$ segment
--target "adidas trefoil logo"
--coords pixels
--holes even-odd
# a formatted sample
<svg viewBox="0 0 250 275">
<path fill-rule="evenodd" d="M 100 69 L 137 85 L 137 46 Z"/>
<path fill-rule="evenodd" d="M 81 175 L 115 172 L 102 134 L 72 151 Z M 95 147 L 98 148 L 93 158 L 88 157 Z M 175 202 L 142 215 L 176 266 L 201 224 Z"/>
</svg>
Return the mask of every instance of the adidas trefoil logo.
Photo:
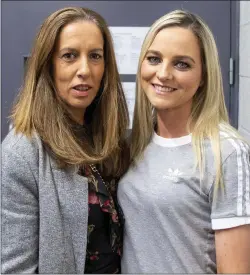
<svg viewBox="0 0 250 275">
<path fill-rule="evenodd" d="M 178 183 L 179 182 L 179 178 L 182 174 L 183 176 L 183 173 L 177 169 L 174 170 L 170 168 L 168 170 L 168 175 L 164 175 L 163 178 L 163 179 L 167 179 L 173 181 L 174 183 Z"/>
</svg>

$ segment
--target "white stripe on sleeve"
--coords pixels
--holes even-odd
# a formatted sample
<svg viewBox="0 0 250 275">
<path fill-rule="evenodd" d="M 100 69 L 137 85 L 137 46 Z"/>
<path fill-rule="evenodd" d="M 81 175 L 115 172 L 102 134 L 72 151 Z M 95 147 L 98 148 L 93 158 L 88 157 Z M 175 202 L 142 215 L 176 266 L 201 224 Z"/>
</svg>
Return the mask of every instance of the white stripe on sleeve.
<svg viewBox="0 0 250 275">
<path fill-rule="evenodd" d="M 246 159 L 242 158 L 242 153 L 240 145 L 237 143 L 233 137 L 231 139 L 230 137 L 227 133 L 223 132 L 221 132 L 221 135 L 228 138 L 228 140 L 233 146 L 236 150 L 237 156 L 237 166 L 238 180 L 238 185 L 237 204 L 237 216 L 242 216 L 243 214 L 243 173 L 243 162 Z M 247 167 L 247 163 L 246 162 L 244 166 Z"/>
</svg>

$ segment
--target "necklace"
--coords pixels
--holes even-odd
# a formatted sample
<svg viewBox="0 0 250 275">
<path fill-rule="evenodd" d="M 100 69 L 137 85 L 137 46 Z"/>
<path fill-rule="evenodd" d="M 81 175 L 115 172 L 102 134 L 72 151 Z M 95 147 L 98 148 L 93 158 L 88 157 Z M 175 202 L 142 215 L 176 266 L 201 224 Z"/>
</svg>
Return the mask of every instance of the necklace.
<svg viewBox="0 0 250 275">
<path fill-rule="evenodd" d="M 97 168 L 92 164 L 89 165 L 91 169 L 93 172 L 97 177 L 98 178 L 102 181 L 108 192 L 110 193 L 109 190 L 109 188 L 106 184 L 99 172 Z"/>
<path fill-rule="evenodd" d="M 115 210 L 117 211 L 119 219 L 119 223 L 123 226 L 125 221 L 123 212 L 118 202 L 116 197 L 113 197 L 111 193 L 110 192 L 109 188 L 106 184 L 95 165 L 91 164 L 89 166 L 91 169 L 93 173 L 97 178 L 97 179 L 102 181 L 108 192 L 114 204 L 114 208 L 116 206 Z"/>
</svg>

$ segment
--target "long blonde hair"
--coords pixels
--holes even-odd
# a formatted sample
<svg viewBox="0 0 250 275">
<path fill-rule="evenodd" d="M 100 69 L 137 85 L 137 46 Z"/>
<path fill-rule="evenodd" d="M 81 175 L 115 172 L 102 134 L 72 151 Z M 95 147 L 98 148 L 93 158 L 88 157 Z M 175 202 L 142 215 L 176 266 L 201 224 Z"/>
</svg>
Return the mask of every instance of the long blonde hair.
<svg viewBox="0 0 250 275">
<path fill-rule="evenodd" d="M 215 181 L 217 187 L 222 181 L 220 141 L 220 128 L 229 133 L 234 133 L 234 137 L 239 137 L 236 130 L 230 126 L 228 115 L 224 99 L 221 70 L 217 48 L 213 35 L 206 23 L 198 16 L 189 12 L 181 10 L 176 10 L 158 19 L 152 26 L 148 32 L 143 43 L 141 53 L 139 60 L 136 84 L 136 98 L 131 143 L 131 160 L 136 161 L 142 154 L 152 137 L 153 131 L 156 121 L 152 106 L 144 92 L 141 85 L 141 66 L 148 49 L 159 31 L 165 28 L 176 26 L 190 29 L 198 39 L 201 51 L 201 55 L 203 78 L 203 85 L 197 91 L 193 99 L 191 114 L 188 125 L 188 132 L 192 124 L 192 142 L 196 157 L 196 162 L 195 166 L 198 166 L 202 178 L 204 171 L 205 160 L 204 151 L 204 139 L 208 138 L 211 142 L 212 149 L 214 154 L 216 171 L 216 177 Z"/>
<path fill-rule="evenodd" d="M 97 13 L 89 9 L 76 7 L 69 7 L 57 11 L 52 14 L 45 20 L 36 36 L 31 54 L 27 66 L 26 74 L 22 88 L 15 104 L 11 115 L 16 133 L 20 132 L 30 138 L 35 132 L 39 135 L 44 143 L 50 150 L 60 166 L 75 165 L 77 166 L 89 163 L 99 163 L 106 174 L 118 175 L 125 169 L 121 154 L 123 144 L 129 120 L 127 106 L 116 63 L 112 39 L 110 32 L 104 19 Z M 65 105 L 59 97 L 54 85 L 52 70 L 52 57 L 59 34 L 63 27 L 68 24 L 79 20 L 83 20 L 92 22 L 97 25 L 103 35 L 104 43 L 104 51 L 105 69 L 101 86 L 96 98 L 87 109 L 84 118 L 87 124 L 91 133 L 91 143 L 87 136 L 80 139 L 77 136 L 72 126 L 72 121 Z"/>
</svg>

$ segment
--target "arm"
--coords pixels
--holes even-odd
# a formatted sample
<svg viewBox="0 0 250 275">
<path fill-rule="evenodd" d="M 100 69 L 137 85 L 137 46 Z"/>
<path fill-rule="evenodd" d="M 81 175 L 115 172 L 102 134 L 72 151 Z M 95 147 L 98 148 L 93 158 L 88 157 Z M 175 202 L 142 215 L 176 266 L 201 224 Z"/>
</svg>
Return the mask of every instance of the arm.
<svg viewBox="0 0 250 275">
<path fill-rule="evenodd" d="M 243 225 L 237 227 L 221 230 L 217 230 L 215 233 L 216 256 L 217 266 L 217 273 L 230 273 L 239 274 L 250 273 L 250 225 Z"/>
<path fill-rule="evenodd" d="M 217 269 L 217 273 L 250 273 L 250 199 L 249 201 L 250 193 L 250 156 L 249 147 L 245 144 L 237 140 L 231 140 L 234 149 L 225 159 L 222 166 L 223 170 L 223 187 L 215 188 L 215 196 L 211 195 L 213 197 L 211 219 L 212 217 L 212 227 L 215 231 L 215 242 Z M 227 147 L 224 152 L 230 151 Z"/>
<path fill-rule="evenodd" d="M 1 189 L 2 195 L 2 249 L 1 257 L 2 263 L 2 273 L 33 273 L 37 272 L 38 266 L 38 217 L 39 213 L 38 206 L 37 189 L 36 182 L 29 165 L 25 160 L 24 157 L 17 154 L 14 149 L 8 149 L 3 148 L 2 155 L 2 185 Z"/>
</svg>

